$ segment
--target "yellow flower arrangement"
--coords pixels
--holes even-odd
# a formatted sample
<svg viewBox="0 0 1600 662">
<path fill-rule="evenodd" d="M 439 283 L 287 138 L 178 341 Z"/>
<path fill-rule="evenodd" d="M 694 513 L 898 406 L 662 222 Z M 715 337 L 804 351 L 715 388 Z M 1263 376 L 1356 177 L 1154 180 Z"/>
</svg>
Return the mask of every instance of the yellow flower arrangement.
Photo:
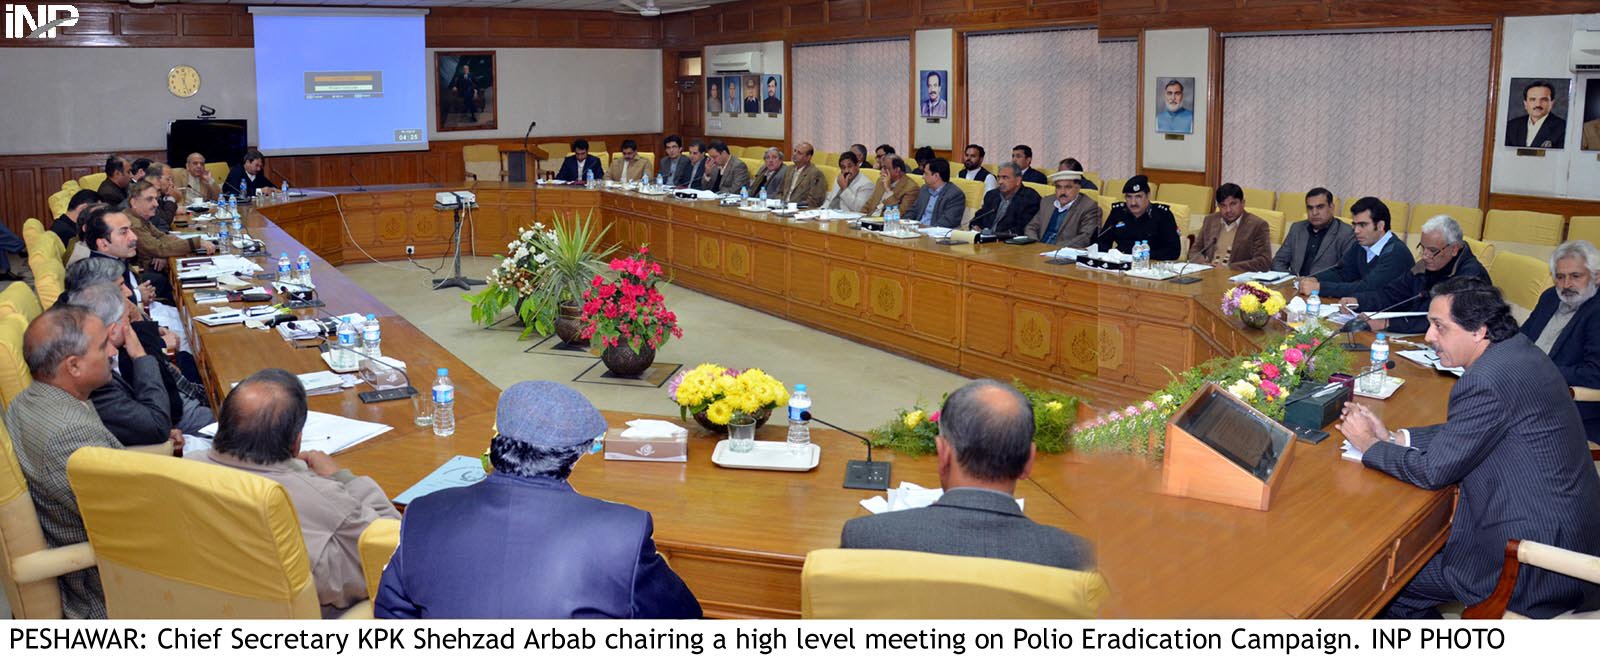
<svg viewBox="0 0 1600 662">
<path fill-rule="evenodd" d="M 669 396 L 680 408 L 681 415 L 686 418 L 691 414 L 703 413 L 706 419 L 717 425 L 726 425 L 737 413 L 756 414 L 762 411 L 786 405 L 788 395 L 784 384 L 763 371 L 754 368 L 742 371 L 731 370 L 717 364 L 705 363 L 676 377 L 669 385 Z"/>
<path fill-rule="evenodd" d="M 1052 400 L 1044 404 L 1045 408 L 1052 412 L 1061 410 L 1063 406 L 1061 402 Z"/>
<path fill-rule="evenodd" d="M 1269 316 L 1277 315 L 1285 306 L 1286 302 L 1282 294 L 1276 291 L 1272 291 L 1268 297 L 1262 304 L 1263 307 Z"/>
<path fill-rule="evenodd" d="M 903 422 L 907 428 L 914 428 L 926 418 L 926 412 L 920 409 L 915 409 L 906 413 L 903 418 Z"/>
<path fill-rule="evenodd" d="M 1239 308 L 1246 313 L 1253 313 L 1261 309 L 1262 305 L 1261 299 L 1256 294 L 1246 294 L 1240 298 L 1239 304 Z"/>
</svg>

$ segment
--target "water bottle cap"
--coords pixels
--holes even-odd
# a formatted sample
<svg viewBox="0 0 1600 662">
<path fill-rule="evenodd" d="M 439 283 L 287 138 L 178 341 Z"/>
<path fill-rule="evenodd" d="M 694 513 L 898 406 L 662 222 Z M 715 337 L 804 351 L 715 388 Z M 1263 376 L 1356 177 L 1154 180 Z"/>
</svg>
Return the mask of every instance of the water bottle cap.
<svg viewBox="0 0 1600 662">
<path fill-rule="evenodd" d="M 437 374 L 440 376 L 448 376 L 448 369 L 443 367 L 437 369 Z"/>
<path fill-rule="evenodd" d="M 1376 334 L 1376 339 L 1379 341 L 1386 341 L 1386 333 L 1380 332 Z"/>
<path fill-rule="evenodd" d="M 804 384 L 796 384 L 795 389 L 797 391 L 806 391 L 808 387 Z"/>
<path fill-rule="evenodd" d="M 1314 290 L 1311 292 L 1311 296 L 1318 296 L 1319 294 L 1319 290 Z"/>
<path fill-rule="evenodd" d="M 375 318 L 375 314 L 370 314 L 370 313 L 366 315 L 366 319 L 369 320 L 374 320 Z"/>
<path fill-rule="evenodd" d="M 285 258 L 287 258 L 287 253 L 285 252 L 281 253 L 280 252 L 280 257 Z"/>
</svg>

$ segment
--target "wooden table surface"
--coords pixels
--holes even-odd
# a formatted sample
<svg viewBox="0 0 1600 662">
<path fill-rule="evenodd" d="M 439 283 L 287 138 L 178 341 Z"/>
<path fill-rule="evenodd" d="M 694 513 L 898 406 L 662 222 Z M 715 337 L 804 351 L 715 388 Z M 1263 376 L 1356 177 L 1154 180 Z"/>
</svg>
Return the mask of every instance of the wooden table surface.
<svg viewBox="0 0 1600 662">
<path fill-rule="evenodd" d="M 1031 477 L 1017 487 L 1030 518 L 1090 537 L 1113 592 L 1103 614 L 1114 617 L 1354 617 L 1374 614 L 1443 541 L 1454 504 L 1453 489 L 1428 493 L 1339 458 L 1339 433 L 1318 445 L 1301 445 L 1269 513 L 1160 495 L 1160 467 L 1130 456 L 1041 456 Z M 818 428 L 812 436 L 823 452 L 819 468 L 806 474 L 724 470 L 709 461 L 716 438 L 696 431 L 687 464 L 605 461 L 594 455 L 580 461 L 570 480 L 581 493 L 648 509 L 655 518 L 657 544 L 701 600 L 709 616 L 788 617 L 799 615 L 799 570 L 809 550 L 836 546 L 844 521 L 867 514 L 858 502 L 874 493 L 841 488 L 844 460 L 862 457 L 860 442 L 840 433 Z M 398 494 L 454 455 L 478 456 L 488 445 L 499 389 L 317 256 L 313 258 L 314 281 L 328 308 L 300 313 L 307 317 L 354 312 L 375 314 L 382 320 L 385 353 L 403 359 L 424 391 L 437 367 L 448 367 L 458 390 L 456 435 L 442 439 L 413 424 L 413 407 L 406 401 L 362 405 L 353 390 L 310 398 L 312 409 L 387 424 L 396 429 L 336 457 L 343 466 L 372 477 L 391 495 Z M 264 367 L 280 367 L 298 373 L 326 369 L 315 350 L 296 348 L 271 331 L 193 325 L 192 332 L 206 378 L 220 397 L 227 386 Z M 1224 274 L 1208 273 L 1200 284 L 1180 286 L 1044 265 L 1037 246 L 947 246 L 917 240 L 911 250 L 1039 273 L 1050 278 L 1196 300 L 1190 316 L 1208 308 L 1226 283 Z M 1402 361 L 1395 374 L 1408 380 L 1398 401 L 1370 402 L 1392 427 L 1442 422 L 1451 379 Z M 266 218 L 300 204 L 293 201 L 251 213 L 246 225 L 272 254 L 302 251 L 302 244 Z M 893 462 L 893 480 L 938 486 L 934 460 L 878 454 Z M 782 421 L 758 432 L 760 439 L 782 439 Z M 624 412 L 606 412 L 613 426 L 634 417 Z M 829 226 L 811 231 L 852 235 L 858 231 Z M 209 313 L 185 296 L 185 312 Z"/>
</svg>

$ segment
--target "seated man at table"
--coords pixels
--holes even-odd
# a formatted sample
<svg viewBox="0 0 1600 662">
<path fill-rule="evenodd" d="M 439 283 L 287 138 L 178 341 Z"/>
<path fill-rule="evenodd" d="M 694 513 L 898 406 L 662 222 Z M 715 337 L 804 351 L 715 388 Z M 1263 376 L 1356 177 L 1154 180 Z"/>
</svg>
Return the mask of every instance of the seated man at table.
<svg viewBox="0 0 1600 662">
<path fill-rule="evenodd" d="M 1333 194 L 1325 188 L 1318 187 L 1310 190 L 1305 197 L 1306 219 L 1293 223 L 1285 234 L 1284 241 L 1274 257 L 1271 270 L 1290 273 L 1300 276 L 1309 276 L 1331 269 L 1339 268 L 1344 257 L 1355 243 L 1354 231 L 1350 226 L 1336 220 L 1334 215 Z"/>
<path fill-rule="evenodd" d="M 152 163 L 147 166 L 144 179 L 154 183 L 157 193 L 157 207 L 147 220 L 157 228 L 164 232 L 170 232 L 178 213 L 178 199 L 180 195 L 171 177 L 171 169 L 160 163 Z"/>
<path fill-rule="evenodd" d="M 1068 157 L 1061 160 L 1058 165 L 1058 170 L 1068 170 L 1080 172 L 1085 172 L 1085 168 L 1078 159 L 1072 157 Z M 1098 188 L 1094 181 L 1086 176 L 1081 179 L 1081 187 L 1085 190 L 1098 192 Z"/>
<path fill-rule="evenodd" d="M 1469 277 L 1492 283 L 1490 275 L 1465 242 L 1458 222 L 1446 215 L 1438 215 L 1423 223 L 1420 247 L 1420 260 L 1409 270 L 1374 289 L 1358 292 L 1352 297 L 1362 311 L 1370 313 L 1387 310 L 1394 312 L 1427 312 L 1434 286 L 1455 277 Z M 1422 333 L 1428 330 L 1428 318 L 1418 315 L 1368 321 L 1372 331 L 1388 331 L 1392 334 L 1407 334 Z"/>
<path fill-rule="evenodd" d="M 137 238 L 136 251 L 139 265 L 156 272 L 166 272 L 169 258 L 190 256 L 197 250 L 203 250 L 211 254 L 217 253 L 215 243 L 198 238 L 187 240 L 160 229 L 151 219 L 158 209 L 159 199 L 156 182 L 145 179 L 133 184 L 124 210 L 129 219 L 131 229 Z"/>
<path fill-rule="evenodd" d="M 707 163 L 700 188 L 722 194 L 738 194 L 742 188 L 747 190 L 750 179 L 749 169 L 742 159 L 732 156 L 728 146 L 724 141 L 717 139 L 711 141 L 707 149 Z"/>
<path fill-rule="evenodd" d="M 1217 189 L 1215 195 L 1218 211 L 1205 217 L 1202 228 L 1189 255 L 1189 262 L 1210 264 L 1241 271 L 1264 271 L 1270 266 L 1272 258 L 1270 243 L 1270 228 L 1266 221 L 1246 211 L 1243 189 L 1236 184 L 1227 182 Z"/>
<path fill-rule="evenodd" d="M 688 180 L 682 185 L 692 189 L 705 189 L 704 178 L 707 168 L 711 165 L 711 161 L 707 157 L 705 143 L 699 139 L 694 139 L 688 144 L 687 155 L 689 165 Z"/>
<path fill-rule="evenodd" d="M 1014 236 L 1025 234 L 1027 224 L 1038 212 L 1041 202 L 1039 194 L 1023 184 L 1020 167 L 1010 162 L 998 165 L 998 187 L 985 193 L 981 207 L 974 215 L 970 224 L 971 228 L 989 234 Z"/>
<path fill-rule="evenodd" d="M 64 246 L 69 246 L 73 240 L 79 238 L 78 225 L 78 220 L 82 212 L 89 206 L 100 202 L 97 192 L 81 189 L 71 196 L 65 213 L 55 219 L 49 229 L 59 236 Z M 87 256 L 88 248 L 83 247 L 83 255 Z M 73 254 L 77 255 L 78 249 L 74 245 Z"/>
<path fill-rule="evenodd" d="M 943 496 L 929 507 L 872 515 L 845 522 L 840 544 L 841 548 L 901 550 L 1018 561 L 1075 570 L 1092 570 L 1095 563 L 1091 544 L 1076 535 L 1028 520 L 1014 498 L 1016 483 L 1029 475 L 1034 461 L 1034 414 L 1027 398 L 1010 385 L 987 379 L 971 381 L 951 394 L 941 409 L 936 440 L 937 462 Z"/>
<path fill-rule="evenodd" d="M 860 173 L 860 156 L 853 151 L 847 151 L 840 154 L 838 161 L 840 173 L 833 183 L 826 199 L 823 204 L 824 209 L 858 213 L 864 213 L 869 202 L 875 185 L 868 177 Z"/>
<path fill-rule="evenodd" d="M 998 184 L 993 173 L 983 167 L 983 162 L 986 152 L 982 146 L 977 144 L 968 144 L 964 150 L 962 161 L 963 169 L 957 174 L 958 178 L 984 182 L 985 192 L 995 189 Z"/>
<path fill-rule="evenodd" d="M 782 198 L 787 202 L 797 204 L 803 208 L 815 209 L 821 206 L 827 194 L 828 186 L 825 176 L 813 163 L 814 149 L 810 143 L 801 143 L 794 148 L 792 172 Z"/>
<path fill-rule="evenodd" d="M 578 494 L 567 480 L 575 464 L 607 429 L 606 419 L 582 395 L 567 386 L 546 380 L 516 383 L 502 394 L 496 410 L 496 431 L 488 452 L 495 471 L 476 485 L 439 491 L 416 499 L 407 509 L 398 546 L 384 570 L 374 609 L 377 618 L 505 618 L 528 619 L 581 618 L 701 618 L 702 610 L 694 595 L 655 550 L 651 514 L 635 508 Z"/>
<path fill-rule="evenodd" d="M 184 199 L 179 202 L 187 202 L 188 199 L 211 200 L 218 198 L 222 189 L 205 165 L 205 157 L 197 152 L 188 155 L 185 162 L 185 167 L 172 173 L 174 184 Z"/>
<path fill-rule="evenodd" d="M 782 151 L 775 147 L 770 147 L 764 151 L 762 168 L 752 175 L 749 192 L 752 197 L 759 197 L 760 192 L 764 190 L 769 200 L 781 199 L 788 186 L 793 173 L 791 168 L 784 161 L 784 156 Z"/>
<path fill-rule="evenodd" d="M 171 301 L 171 282 L 161 275 L 143 272 L 136 266 L 138 237 L 134 234 L 128 214 L 123 210 L 104 205 L 97 205 L 86 209 L 80 216 L 80 229 L 81 241 L 90 247 L 89 257 L 101 256 L 120 261 L 124 267 L 122 280 L 133 293 L 133 300 L 142 306 L 147 306 L 151 301 L 161 298 Z"/>
<path fill-rule="evenodd" d="M 93 313 L 79 306 L 61 305 L 45 311 L 29 325 L 23 339 L 23 353 L 34 382 L 13 399 L 5 410 L 5 420 L 47 543 L 52 548 L 87 542 L 87 535 L 65 467 L 72 453 L 83 447 L 124 448 L 103 424 L 88 401 L 90 392 L 110 380 L 108 330 Z M 70 619 L 107 618 L 107 613 L 98 569 L 93 567 L 61 576 L 58 580 L 64 617 Z"/>
<path fill-rule="evenodd" d="M 127 197 L 128 186 L 132 181 L 129 163 L 123 156 L 113 154 L 108 157 L 104 166 L 105 178 L 98 188 L 97 193 L 103 202 L 107 204 L 116 205 L 123 203 Z"/>
<path fill-rule="evenodd" d="M 1317 273 L 1313 276 L 1299 279 L 1299 293 L 1306 296 L 1317 290 L 1321 299 L 1348 297 L 1361 292 L 1380 289 L 1413 267 L 1415 261 L 1401 240 L 1390 231 L 1391 217 L 1386 204 L 1374 197 L 1364 197 L 1352 204 L 1352 227 L 1357 242 L 1348 249 L 1338 268 Z"/>
<path fill-rule="evenodd" d="M 880 176 L 869 197 L 868 216 L 882 216 L 891 205 L 897 206 L 903 217 L 914 205 L 920 188 L 907 176 L 906 163 L 899 157 L 891 154 L 886 156 Z"/>
<path fill-rule="evenodd" d="M 1167 205 L 1149 201 L 1149 182 L 1145 175 L 1137 175 L 1127 180 L 1123 188 L 1124 202 L 1113 203 L 1110 213 L 1097 238 L 1097 250 L 1106 251 L 1113 247 L 1125 255 L 1131 255 L 1135 244 L 1141 240 L 1149 243 L 1151 260 L 1176 260 L 1180 257 L 1181 246 L 1175 218 Z"/>
<path fill-rule="evenodd" d="M 273 193 L 279 189 L 265 173 L 264 156 L 261 152 L 252 149 L 246 152 L 241 165 L 232 169 L 223 186 L 223 193 L 235 195 L 244 198 L 251 198 L 260 193 Z"/>
<path fill-rule="evenodd" d="M 327 618 L 368 597 L 359 551 L 361 533 L 377 519 L 400 519 L 400 515 L 373 478 L 355 476 L 322 451 L 301 451 L 302 431 L 308 414 L 307 395 L 299 379 L 283 369 L 268 368 L 242 380 L 225 398 L 213 445 L 204 455 L 196 454 L 194 460 L 235 468 L 273 480 L 284 487 L 296 511 L 323 614 Z"/>
<path fill-rule="evenodd" d="M 688 186 L 695 161 L 683 154 L 683 141 L 678 135 L 668 135 L 664 142 L 664 157 L 660 159 L 658 171 L 665 185 L 671 187 L 681 187 Z"/>
<path fill-rule="evenodd" d="M 1523 333 L 1548 355 L 1570 387 L 1600 388 L 1600 300 L 1595 297 L 1597 290 L 1596 276 L 1600 269 L 1600 250 L 1587 240 L 1572 240 L 1558 246 L 1551 256 L 1550 265 L 1554 286 L 1543 292 L 1537 304 L 1521 328 Z M 1577 402 L 1587 440 L 1600 441 L 1600 402 Z"/>
<path fill-rule="evenodd" d="M 606 173 L 606 180 L 620 182 L 637 182 L 642 178 L 649 178 L 651 174 L 651 163 L 638 154 L 636 141 L 632 139 L 626 139 L 621 144 L 621 158 L 611 161 Z"/>
<path fill-rule="evenodd" d="M 1056 194 L 1049 205 L 1042 204 L 1025 229 L 1026 235 L 1043 243 L 1074 248 L 1083 248 L 1089 245 L 1093 235 L 1100 223 L 1100 208 L 1097 202 L 1082 194 L 1082 173 L 1074 170 L 1063 170 L 1051 175 L 1050 179 L 1054 186 Z"/>
<path fill-rule="evenodd" d="M 924 168 L 925 185 L 919 189 L 916 200 L 906 213 L 908 218 L 917 218 L 921 227 L 957 228 L 961 225 L 966 205 L 965 194 L 958 186 L 950 185 L 948 181 L 950 171 L 948 162 L 943 159 L 933 159 Z"/>
<path fill-rule="evenodd" d="M 1581 420 L 1559 369 L 1519 329 L 1499 291 L 1480 279 L 1459 276 L 1434 285 L 1429 303 L 1427 338 L 1444 366 L 1466 369 L 1451 390 L 1445 423 L 1391 432 L 1369 408 L 1352 400 L 1337 427 L 1362 454 L 1362 464 L 1429 491 L 1460 485 L 1449 536 L 1443 546 L 1400 591 L 1383 615 L 1398 618 L 1438 618 L 1437 605 L 1458 601 L 1469 606 L 1486 600 L 1495 587 L 1509 539 L 1531 540 L 1583 554 L 1600 555 L 1600 480 L 1591 462 Z M 1600 608 L 1600 585 L 1537 567 L 1523 566 L 1509 605 L 1511 611 L 1537 619 Z"/>
<path fill-rule="evenodd" d="M 556 179 L 561 181 L 578 182 L 585 181 L 591 176 L 598 181 L 604 178 L 604 172 L 599 158 L 589 154 L 589 142 L 585 139 L 580 138 L 573 141 L 570 145 L 573 153 L 565 158 L 556 175 Z"/>
<path fill-rule="evenodd" d="M 130 310 L 137 307 L 121 294 L 122 288 L 113 282 L 102 282 L 64 294 L 62 301 L 88 309 L 107 327 L 109 340 L 115 352 L 125 352 L 130 359 L 129 370 L 113 370 L 110 381 L 90 392 L 90 399 L 101 421 L 123 446 L 159 445 L 170 440 L 179 451 L 183 444 L 182 431 L 174 426 L 168 390 L 163 379 L 163 365 L 156 355 L 149 354 L 129 326 Z"/>
<path fill-rule="evenodd" d="M 1013 147 L 1012 154 L 1012 161 L 1017 167 L 1022 182 L 1029 183 L 1044 184 L 1048 181 L 1045 173 L 1032 167 L 1033 151 L 1029 145 L 1020 144 Z"/>
</svg>

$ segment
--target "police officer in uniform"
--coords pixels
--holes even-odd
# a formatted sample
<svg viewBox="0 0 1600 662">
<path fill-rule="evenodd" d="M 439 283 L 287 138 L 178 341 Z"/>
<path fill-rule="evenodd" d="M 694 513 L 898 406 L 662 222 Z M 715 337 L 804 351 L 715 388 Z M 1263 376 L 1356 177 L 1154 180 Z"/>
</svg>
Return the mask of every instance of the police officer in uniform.
<svg viewBox="0 0 1600 662">
<path fill-rule="evenodd" d="M 1165 204 L 1149 202 L 1149 179 L 1142 174 L 1128 179 L 1123 188 L 1125 202 L 1114 203 L 1106 222 L 1096 237 L 1097 248 L 1103 252 L 1112 247 L 1125 254 L 1131 254 L 1136 242 L 1147 241 L 1150 247 L 1150 259 L 1160 261 L 1178 260 L 1181 252 L 1180 237 L 1174 216 Z"/>
</svg>

